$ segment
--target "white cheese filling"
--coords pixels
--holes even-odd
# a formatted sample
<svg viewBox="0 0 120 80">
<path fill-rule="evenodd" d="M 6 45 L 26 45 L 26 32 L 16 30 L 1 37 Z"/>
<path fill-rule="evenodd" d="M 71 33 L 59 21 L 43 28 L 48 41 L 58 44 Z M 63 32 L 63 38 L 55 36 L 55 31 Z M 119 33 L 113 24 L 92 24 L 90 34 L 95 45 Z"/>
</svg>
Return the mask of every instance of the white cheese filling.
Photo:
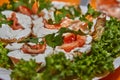
<svg viewBox="0 0 120 80">
<path fill-rule="evenodd" d="M 29 28 L 21 29 L 17 30 L 13 30 L 9 25 L 4 24 L 3 23 L 1 28 L 0 26 L 0 38 L 5 39 L 17 39 L 17 40 L 21 38 L 26 37 L 31 33 L 31 29 Z"/>
<path fill-rule="evenodd" d="M 52 19 L 54 21 L 55 20 L 54 17 L 54 11 L 56 10 L 52 9 L 49 10 L 45 9 L 44 9 L 40 12 L 44 13 L 44 14 L 43 18 L 47 20 L 50 19 Z"/>
<path fill-rule="evenodd" d="M 11 50 L 9 51 L 14 50 L 18 50 L 25 44 L 23 43 L 10 43 L 12 44 L 8 44 L 5 48 Z"/>
<path fill-rule="evenodd" d="M 42 63 L 42 65 L 45 65 L 46 63 L 45 58 L 51 54 L 53 53 L 53 48 L 52 48 L 48 46 L 47 45 L 46 49 L 44 53 L 42 53 L 32 56 L 31 54 L 27 54 L 20 50 L 20 49 L 23 45 L 25 43 L 11 43 L 13 44 L 8 44 L 6 47 L 7 49 L 12 50 L 14 51 L 10 51 L 8 54 L 9 57 L 12 57 L 18 59 L 23 59 L 27 61 L 29 61 L 31 59 L 35 60 L 37 64 L 38 63 Z"/>
<path fill-rule="evenodd" d="M 32 26 L 32 20 L 29 16 L 19 13 L 14 12 L 15 11 L 6 10 L 1 12 L 3 13 L 2 14 L 6 16 L 6 18 L 11 18 L 11 15 L 13 12 L 16 14 L 17 20 L 18 18 L 18 23 L 24 28 L 31 28 Z"/>
<path fill-rule="evenodd" d="M 55 49 L 55 52 L 64 52 L 67 59 L 68 59 L 72 60 L 74 55 L 76 51 L 82 53 L 86 53 L 90 52 L 91 48 L 92 36 L 88 35 L 87 34 L 86 38 L 87 36 L 85 44 L 81 47 L 77 47 L 70 51 L 71 52 L 67 52 L 63 49 L 60 49 L 58 45 Z"/>
<path fill-rule="evenodd" d="M 43 36 L 50 34 L 55 33 L 59 30 L 55 29 L 48 29 L 44 27 L 43 19 L 41 18 L 39 18 L 33 21 L 34 24 L 33 29 L 33 34 L 37 36 L 38 37 L 45 37 Z"/>
</svg>

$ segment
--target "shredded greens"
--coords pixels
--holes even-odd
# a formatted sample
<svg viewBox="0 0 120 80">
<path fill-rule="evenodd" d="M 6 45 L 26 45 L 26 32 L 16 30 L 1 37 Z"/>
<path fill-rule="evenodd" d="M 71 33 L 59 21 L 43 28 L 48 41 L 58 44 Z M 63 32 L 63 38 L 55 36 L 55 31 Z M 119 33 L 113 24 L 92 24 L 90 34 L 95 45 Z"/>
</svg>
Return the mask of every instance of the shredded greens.
<svg viewBox="0 0 120 80">
<path fill-rule="evenodd" d="M 20 62 L 15 65 L 11 75 L 11 78 L 14 80 L 35 80 L 33 78 L 37 75 L 36 70 L 37 65 L 35 61 L 33 60 L 28 61 L 20 60 Z"/>
<path fill-rule="evenodd" d="M 10 68 L 11 62 L 8 56 L 7 57 L 8 50 L 5 48 L 4 47 L 5 44 L 2 42 L 0 42 L 0 67 L 6 68 Z"/>
<path fill-rule="evenodd" d="M 44 8 L 49 9 L 52 7 L 51 0 L 38 0 L 39 5 L 40 7 L 39 6 L 39 11 L 43 10 Z"/>
<path fill-rule="evenodd" d="M 104 44 L 102 44 L 103 48 L 110 53 L 111 53 L 111 56 L 116 57 L 120 52 L 120 44 L 119 46 L 120 42 L 120 21 L 115 18 L 112 18 L 106 22 L 106 28 L 101 40 L 101 41 L 105 43 Z"/>
</svg>

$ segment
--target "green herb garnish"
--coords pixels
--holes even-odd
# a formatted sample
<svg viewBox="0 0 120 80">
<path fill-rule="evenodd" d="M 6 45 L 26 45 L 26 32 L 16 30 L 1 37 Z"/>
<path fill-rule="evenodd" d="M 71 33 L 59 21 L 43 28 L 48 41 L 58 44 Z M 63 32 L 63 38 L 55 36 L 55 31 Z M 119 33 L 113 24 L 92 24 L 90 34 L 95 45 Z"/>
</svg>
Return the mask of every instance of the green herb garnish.
<svg viewBox="0 0 120 80">
<path fill-rule="evenodd" d="M 81 9 L 77 6 L 78 7 L 71 6 L 67 6 L 65 7 L 64 7 L 61 9 L 56 10 L 54 14 L 56 14 L 54 16 L 55 20 L 54 24 L 56 24 L 60 23 L 63 18 L 67 17 L 71 19 L 73 19 L 80 16 L 81 14 Z M 67 7 L 67 8 L 66 9 L 66 7 Z"/>
<path fill-rule="evenodd" d="M 57 33 L 49 34 L 45 36 L 46 43 L 50 46 L 54 48 L 57 46 L 59 46 L 63 44 L 63 39 L 62 35 L 65 33 L 71 33 L 83 35 L 85 34 L 83 33 L 79 30 L 80 31 L 74 31 L 67 28 L 61 28 Z"/>
<path fill-rule="evenodd" d="M 10 75 L 13 80 L 33 80 L 33 79 L 37 74 L 36 70 L 37 66 L 36 62 L 33 60 L 28 61 L 20 60 L 20 62 L 16 64 L 15 63 L 14 69 L 11 74 L 12 75 Z"/>
<path fill-rule="evenodd" d="M 0 67 L 6 68 L 10 68 L 11 66 L 11 62 L 8 56 L 7 57 L 8 51 L 5 47 L 4 49 L 4 43 L 0 42 Z"/>
<path fill-rule="evenodd" d="M 99 50 L 97 53 L 92 54 L 89 56 L 85 54 L 84 54 L 81 56 L 75 57 L 73 61 L 70 60 L 65 57 L 64 53 L 60 52 L 47 57 L 46 60 L 46 65 L 45 69 L 42 73 L 38 73 L 39 75 L 39 79 L 44 80 L 64 80 L 68 79 L 71 80 L 75 79 L 82 80 L 90 80 L 96 76 L 96 75 L 100 75 L 106 73 L 108 71 L 112 71 L 113 69 L 113 58 L 107 53 L 103 51 L 103 53 L 99 54 Z M 109 64 L 106 64 L 107 63 Z"/>
<path fill-rule="evenodd" d="M 120 21 L 115 18 L 112 18 L 106 22 L 106 27 L 103 35 L 101 41 L 105 43 L 101 45 L 103 46 L 103 48 L 110 53 L 111 53 L 112 56 L 115 57 L 118 55 L 119 55 L 120 51 L 120 44 L 119 46 L 120 42 Z"/>
<path fill-rule="evenodd" d="M 94 18 L 98 17 L 101 13 L 97 11 L 90 6 L 90 4 L 88 4 L 87 8 L 88 6 L 88 10 L 86 14 L 84 15 L 90 15 L 94 17 Z"/>
<path fill-rule="evenodd" d="M 61 45 L 63 43 L 62 36 L 61 34 L 56 35 L 54 34 L 49 34 L 45 36 L 46 42 L 48 45 L 54 48 L 57 46 Z"/>
<path fill-rule="evenodd" d="M 82 21 L 86 22 L 87 24 L 88 22 L 89 29 L 93 26 L 93 22 L 92 22 L 88 20 L 87 20 L 85 15 L 81 15 L 79 19 Z"/>
<path fill-rule="evenodd" d="M 39 11 L 43 10 L 44 8 L 49 9 L 52 7 L 51 0 L 38 0 L 39 6 Z"/>
<path fill-rule="evenodd" d="M 39 38 L 33 37 L 29 37 L 31 38 L 27 38 L 20 42 L 23 43 L 24 42 L 25 43 L 29 42 L 37 44 L 39 43 L 40 44 L 44 44 L 44 41 L 43 40 L 39 41 Z"/>
<path fill-rule="evenodd" d="M 114 70 L 113 62 L 116 57 L 120 54 L 120 44 L 119 46 L 120 38 L 120 21 L 114 18 L 112 18 L 106 22 L 106 25 L 105 30 L 101 38 L 101 40 L 93 42 L 92 44 L 92 48 L 90 54 L 90 55 L 83 54 L 80 56 L 75 57 L 73 61 L 67 60 L 65 57 L 63 53 L 59 53 L 52 56 L 47 57 L 46 62 L 46 69 L 41 73 L 40 74 L 40 79 L 42 76 L 42 80 L 47 80 L 45 79 L 51 78 L 48 80 L 60 80 L 58 79 L 64 80 L 65 78 L 69 79 L 69 80 L 75 78 L 73 79 L 84 80 L 90 80 L 95 77 L 95 76 L 104 74 L 105 73 L 110 72 Z M 67 77 L 71 77 L 72 76 L 70 79 Z M 66 64 L 69 63 L 69 65 Z"/>
<path fill-rule="evenodd" d="M 6 24 L 11 25 L 13 24 L 13 21 L 8 21 L 6 17 L 4 17 L 6 16 L 1 13 L 0 14 L 0 26 L 1 28 L 2 24 Z"/>
</svg>

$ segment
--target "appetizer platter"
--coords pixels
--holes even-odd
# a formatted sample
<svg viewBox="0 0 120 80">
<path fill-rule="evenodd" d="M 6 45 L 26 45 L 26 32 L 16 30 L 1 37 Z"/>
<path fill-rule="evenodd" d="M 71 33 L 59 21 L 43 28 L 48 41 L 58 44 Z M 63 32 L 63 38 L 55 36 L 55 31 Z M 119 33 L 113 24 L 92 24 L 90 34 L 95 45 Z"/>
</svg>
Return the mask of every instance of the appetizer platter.
<svg viewBox="0 0 120 80">
<path fill-rule="evenodd" d="M 2 74 L 7 74 L 9 80 L 75 80 L 98 80 L 116 69 L 120 66 L 120 53 L 119 55 L 120 49 L 120 21 L 116 18 L 104 13 L 100 9 L 100 11 L 95 9 L 89 4 L 85 7 L 77 5 L 73 5 L 69 3 L 47 0 L 9 0 L 9 2 L 4 4 L 0 7 L 0 66 L 0 79 L 7 78 L 1 75 Z"/>
</svg>

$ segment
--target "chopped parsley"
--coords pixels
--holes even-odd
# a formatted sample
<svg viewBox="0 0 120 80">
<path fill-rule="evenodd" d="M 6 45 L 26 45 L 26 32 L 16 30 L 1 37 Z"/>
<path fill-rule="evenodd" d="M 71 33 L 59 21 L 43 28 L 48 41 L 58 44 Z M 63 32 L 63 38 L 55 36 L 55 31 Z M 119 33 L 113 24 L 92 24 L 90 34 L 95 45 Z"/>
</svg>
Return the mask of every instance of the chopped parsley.
<svg viewBox="0 0 120 80">
<path fill-rule="evenodd" d="M 0 67 L 6 68 L 10 68 L 11 66 L 11 61 L 7 55 L 9 51 L 5 48 L 4 49 L 5 44 L 2 42 L 0 42 Z"/>
</svg>

